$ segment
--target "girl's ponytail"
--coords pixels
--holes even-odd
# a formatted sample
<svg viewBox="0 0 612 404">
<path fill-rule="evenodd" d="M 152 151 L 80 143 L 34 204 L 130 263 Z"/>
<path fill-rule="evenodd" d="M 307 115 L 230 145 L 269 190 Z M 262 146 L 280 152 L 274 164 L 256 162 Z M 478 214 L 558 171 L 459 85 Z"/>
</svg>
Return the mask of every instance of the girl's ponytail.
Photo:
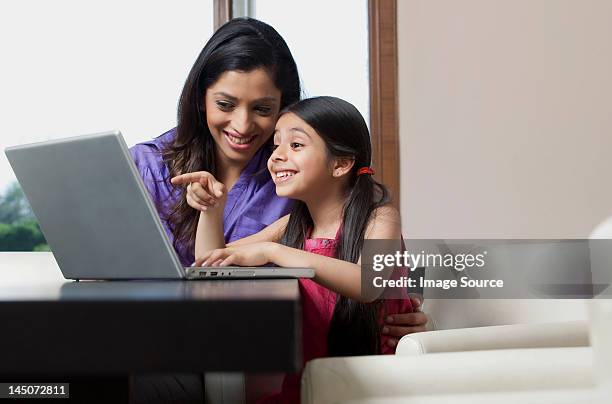
<svg viewBox="0 0 612 404">
<path fill-rule="evenodd" d="M 328 347 L 330 356 L 342 356 L 380 354 L 380 335 L 379 322 L 380 306 L 379 302 L 363 303 L 342 296 L 338 296 L 328 336 Z M 341 239 L 338 248 L 338 258 L 357 263 L 363 247 L 365 232 L 369 219 L 375 209 L 389 203 L 389 193 L 383 185 L 375 181 L 371 175 L 364 174 L 357 175 L 345 205 Z"/>
</svg>

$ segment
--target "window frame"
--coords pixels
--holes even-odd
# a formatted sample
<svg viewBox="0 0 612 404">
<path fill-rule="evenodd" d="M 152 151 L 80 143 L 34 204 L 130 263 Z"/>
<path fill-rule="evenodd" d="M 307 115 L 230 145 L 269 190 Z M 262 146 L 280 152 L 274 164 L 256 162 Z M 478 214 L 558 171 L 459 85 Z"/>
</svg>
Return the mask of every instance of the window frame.
<svg viewBox="0 0 612 404">
<path fill-rule="evenodd" d="M 376 172 L 377 179 L 388 187 L 392 196 L 392 203 L 398 210 L 400 206 L 400 152 L 398 110 L 398 74 L 397 41 L 397 0 L 368 0 L 369 36 L 370 118 L 370 127 L 373 157 L 373 167 Z"/>
<path fill-rule="evenodd" d="M 215 31 L 222 25 L 233 18 L 233 13 L 232 0 L 214 0 L 213 5 L 213 28 Z"/>
<path fill-rule="evenodd" d="M 389 188 L 392 196 L 392 205 L 399 209 L 400 203 L 400 171 L 398 107 L 397 19 L 397 0 L 368 0 L 369 70 L 370 118 L 370 128 L 372 148 L 372 166 L 376 173 L 375 177 Z M 232 19 L 233 14 L 232 5 L 232 0 L 214 0 L 214 30 L 218 29 L 222 24 Z"/>
</svg>

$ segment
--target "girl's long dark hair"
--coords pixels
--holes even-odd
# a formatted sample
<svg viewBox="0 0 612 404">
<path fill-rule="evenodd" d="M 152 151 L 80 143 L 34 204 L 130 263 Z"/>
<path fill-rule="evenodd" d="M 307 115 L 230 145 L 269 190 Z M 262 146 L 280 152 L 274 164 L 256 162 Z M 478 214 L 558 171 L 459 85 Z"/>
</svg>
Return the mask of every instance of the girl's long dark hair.
<svg viewBox="0 0 612 404">
<path fill-rule="evenodd" d="M 295 114 L 313 128 L 324 139 L 330 157 L 350 157 L 355 159 L 355 163 L 349 175 L 349 184 L 343 212 L 341 235 L 337 251 L 337 258 L 354 263 L 358 261 L 363 246 L 365 230 L 373 211 L 377 208 L 389 203 L 389 194 L 385 186 L 375 181 L 371 175 L 357 175 L 358 168 L 370 167 L 372 153 L 369 132 L 362 116 L 352 104 L 338 98 L 325 96 L 305 99 L 289 107 L 284 111 Z M 380 352 L 379 303 L 363 303 L 338 295 L 328 336 L 329 356 L 343 356 L 376 354 Z M 307 232 L 314 224 L 305 202 L 295 201 L 283 238 L 282 243 L 292 247 L 302 249 Z"/>
<path fill-rule="evenodd" d="M 205 97 L 206 89 L 216 82 L 221 75 L 228 71 L 249 72 L 258 68 L 264 68 L 270 73 L 275 85 L 281 92 L 281 109 L 298 101 L 301 94 L 298 70 L 292 55 L 285 41 L 274 28 L 260 21 L 249 18 L 237 18 L 226 23 L 215 32 L 206 44 L 196 60 L 187 78 L 179 100 L 177 133 L 173 143 L 167 145 L 162 152 L 164 162 L 169 166 L 169 177 L 189 172 L 200 171 L 207 171 L 217 176 L 215 164 L 215 144 L 206 122 Z M 177 250 L 182 243 L 189 250 L 193 250 L 198 217 L 198 211 L 188 206 L 185 197 L 186 189 L 182 188 L 181 193 L 166 219 L 174 236 L 174 246 Z"/>
</svg>

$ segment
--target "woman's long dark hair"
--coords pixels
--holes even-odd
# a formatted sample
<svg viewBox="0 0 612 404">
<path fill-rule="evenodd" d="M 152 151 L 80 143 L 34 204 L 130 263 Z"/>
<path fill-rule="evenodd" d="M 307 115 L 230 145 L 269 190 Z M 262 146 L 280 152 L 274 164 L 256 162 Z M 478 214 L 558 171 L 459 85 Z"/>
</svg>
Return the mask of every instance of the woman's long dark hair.
<svg viewBox="0 0 612 404">
<path fill-rule="evenodd" d="M 179 100 L 177 133 L 173 143 L 166 146 L 162 152 L 164 161 L 169 166 L 169 177 L 189 172 L 200 171 L 207 171 L 217 176 L 215 164 L 215 144 L 207 125 L 205 105 L 205 92 L 224 73 L 228 71 L 250 72 L 258 68 L 264 68 L 269 72 L 275 85 L 281 92 L 281 109 L 300 100 L 300 81 L 296 64 L 285 41 L 274 28 L 260 21 L 249 18 L 237 18 L 226 23 L 215 32 L 206 44 L 196 60 L 186 80 Z M 182 188 L 180 196 L 166 219 L 174 236 L 174 244 L 175 250 L 181 244 L 193 251 L 198 218 L 198 211 L 188 206 L 185 196 L 186 189 Z"/>
<path fill-rule="evenodd" d="M 350 173 L 346 200 L 344 205 L 341 235 L 337 251 L 337 258 L 354 263 L 358 261 L 363 246 L 365 230 L 372 212 L 377 208 L 389 203 L 389 194 L 385 186 L 375 181 L 371 175 L 357 175 L 358 168 L 370 167 L 372 153 L 369 132 L 363 117 L 353 105 L 338 98 L 325 96 L 305 99 L 289 107 L 284 111 L 295 114 L 313 128 L 324 139 L 330 158 L 350 157 L 355 159 L 355 163 Z M 328 336 L 329 356 L 342 356 L 376 354 L 380 352 L 380 332 L 378 323 L 380 303 L 363 303 L 338 295 Z M 307 232 L 314 224 L 305 202 L 296 201 L 281 243 L 302 250 Z"/>
</svg>

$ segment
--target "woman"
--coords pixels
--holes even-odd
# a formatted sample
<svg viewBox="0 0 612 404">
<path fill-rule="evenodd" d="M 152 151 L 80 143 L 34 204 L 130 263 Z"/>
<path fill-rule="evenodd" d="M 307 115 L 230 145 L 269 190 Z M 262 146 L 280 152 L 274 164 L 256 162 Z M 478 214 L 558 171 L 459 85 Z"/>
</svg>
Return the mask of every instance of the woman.
<svg viewBox="0 0 612 404">
<path fill-rule="evenodd" d="M 256 232 L 288 212 L 291 202 L 287 199 L 276 197 L 272 181 L 266 170 L 266 162 L 270 152 L 269 141 L 280 109 L 300 100 L 300 83 L 296 65 L 286 43 L 271 26 L 252 19 L 235 19 L 216 31 L 198 57 L 187 79 L 179 102 L 177 127 L 150 142 L 141 143 L 131 149 L 132 155 L 159 212 L 163 222 L 183 264 L 190 265 L 194 259 L 193 252 L 196 226 L 199 213 L 188 205 L 185 198 L 186 188 L 176 188 L 170 184 L 170 177 L 189 172 L 205 171 L 220 179 L 229 190 L 224 220 L 227 242 Z"/>
<path fill-rule="evenodd" d="M 168 234 L 183 264 L 190 265 L 194 260 L 193 252 L 199 212 L 187 203 L 185 187 L 174 187 L 169 179 L 183 173 L 200 172 L 199 181 L 188 186 L 203 199 L 222 183 L 227 188 L 227 197 L 223 217 L 225 243 L 231 242 L 258 232 L 290 211 L 292 201 L 276 196 L 275 187 L 265 165 L 272 151 L 270 141 L 280 110 L 298 101 L 301 93 L 299 76 L 295 62 L 283 38 L 270 25 L 248 18 L 231 20 L 216 31 L 200 53 L 186 80 L 179 102 L 177 127 L 151 141 L 138 144 L 131 149 L 132 156 L 155 204 Z M 389 344 L 393 347 L 401 336 L 424 329 L 427 318 L 422 312 L 397 314 L 390 318 L 385 330 L 390 337 Z M 419 306 L 421 302 L 415 299 L 412 306 Z"/>
</svg>

